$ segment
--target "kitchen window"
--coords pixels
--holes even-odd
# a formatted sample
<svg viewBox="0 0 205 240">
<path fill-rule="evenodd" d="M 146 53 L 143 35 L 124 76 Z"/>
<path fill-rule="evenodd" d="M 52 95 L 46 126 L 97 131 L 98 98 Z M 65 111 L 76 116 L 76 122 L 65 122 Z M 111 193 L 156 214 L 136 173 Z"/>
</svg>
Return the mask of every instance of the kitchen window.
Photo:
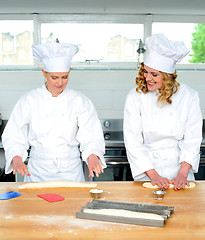
<svg viewBox="0 0 205 240">
<path fill-rule="evenodd" d="M 100 62 L 136 62 L 138 55 L 137 51 L 140 39 L 143 39 L 144 29 L 144 24 L 129 24 L 107 23 L 41 23 L 41 43 L 50 42 L 56 40 L 60 42 L 65 42 L 72 43 L 78 45 L 79 49 L 79 53 L 74 57 L 73 61 L 78 62 L 87 62 L 91 63 Z"/>
<path fill-rule="evenodd" d="M 160 22 L 154 22 L 152 25 L 152 33 L 154 34 L 159 33 L 163 33 L 169 38 L 176 41 L 182 41 L 184 42 L 186 47 L 190 50 L 190 53 L 179 63 L 182 64 L 187 64 L 194 63 L 198 64 L 205 63 L 205 24 L 189 23 L 180 23 Z"/>
<path fill-rule="evenodd" d="M 3 66 L 13 65 L 11 66 L 20 65 L 32 65 L 33 63 L 33 59 L 31 50 L 31 46 L 33 43 L 33 21 L 31 20 L 0 20 L 0 64 Z"/>
<path fill-rule="evenodd" d="M 176 65 L 177 69 L 190 70 L 205 70 L 204 48 L 205 30 L 204 18 L 199 16 L 190 17 L 186 16 L 160 15 L 100 15 L 90 14 L 86 15 L 70 14 L 29 14 L 25 15 L 0 15 L 0 61 L 1 69 L 15 69 L 36 70 L 42 67 L 41 63 L 33 59 L 31 45 L 54 41 L 64 42 L 68 42 L 79 45 L 79 53 L 74 56 L 72 69 L 84 69 L 125 70 L 136 70 L 139 66 L 141 61 L 143 61 L 143 51 L 139 53 L 139 44 L 141 39 L 143 44 L 145 37 L 151 34 L 162 32 L 169 38 L 175 40 L 183 41 L 191 53 L 179 64 Z M 195 33 L 197 28 L 200 28 L 201 33 L 200 38 L 202 42 L 200 50 L 201 56 L 193 61 L 194 49 L 198 48 L 199 37 Z"/>
</svg>

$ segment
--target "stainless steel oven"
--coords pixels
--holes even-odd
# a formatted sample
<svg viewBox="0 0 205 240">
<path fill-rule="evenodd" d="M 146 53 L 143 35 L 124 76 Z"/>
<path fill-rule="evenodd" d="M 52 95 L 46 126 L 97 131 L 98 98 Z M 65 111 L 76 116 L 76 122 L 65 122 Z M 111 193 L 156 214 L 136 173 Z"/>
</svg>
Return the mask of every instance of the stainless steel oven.
<svg viewBox="0 0 205 240">
<path fill-rule="evenodd" d="M 7 123 L 7 120 L 2 120 L 1 115 L 0 113 L 0 182 L 15 182 L 15 175 L 13 175 L 13 172 L 9 174 L 5 174 L 5 166 L 6 162 L 5 155 L 2 143 L 2 141 L 1 137 L 4 129 Z"/>
<path fill-rule="evenodd" d="M 203 135 L 203 138 L 200 149 L 200 161 L 198 173 L 195 174 L 195 179 L 198 180 L 205 180 L 205 119 L 203 119 L 203 127 L 202 131 Z"/>
<path fill-rule="evenodd" d="M 200 161 L 198 173 L 195 174 L 195 179 L 198 180 L 205 180 L 205 142 L 204 137 L 203 139 L 200 150 Z"/>
<path fill-rule="evenodd" d="M 101 123 L 103 130 L 105 142 L 105 155 L 104 155 L 107 166 L 107 168 L 103 170 L 105 172 L 98 177 L 100 178 L 94 177 L 93 181 L 133 181 L 129 163 L 127 159 L 123 136 L 123 120 L 121 119 L 103 119 L 102 118 Z"/>
</svg>

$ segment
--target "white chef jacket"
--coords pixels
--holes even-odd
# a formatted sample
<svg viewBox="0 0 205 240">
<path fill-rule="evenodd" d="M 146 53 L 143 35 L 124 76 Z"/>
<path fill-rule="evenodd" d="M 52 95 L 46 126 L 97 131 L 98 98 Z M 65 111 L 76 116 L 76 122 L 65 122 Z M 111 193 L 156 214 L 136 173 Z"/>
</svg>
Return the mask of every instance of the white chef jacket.
<svg viewBox="0 0 205 240">
<path fill-rule="evenodd" d="M 198 171 L 200 156 L 200 146 L 202 139 L 202 115 L 200 109 L 198 93 L 194 90 L 184 84 L 180 84 L 177 92 L 172 97 L 172 104 L 167 104 L 163 107 L 161 107 L 157 104 L 158 92 L 149 92 L 146 94 L 136 92 L 136 88 L 132 89 L 128 94 L 126 99 L 124 111 L 124 138 L 128 159 L 132 172 L 133 178 L 136 180 L 150 180 L 145 173 L 146 170 L 155 169 L 158 173 L 158 174 L 169 179 L 176 177 L 180 167 L 180 163 L 184 161 L 191 165 L 187 180 L 194 180 L 194 175 L 193 173 Z"/>
<path fill-rule="evenodd" d="M 30 145 L 30 158 L 28 164 L 28 169 L 32 176 L 25 176 L 24 181 L 44 181 L 55 180 L 78 181 L 85 181 L 84 177 L 81 158 L 86 161 L 90 154 L 95 154 L 100 158 L 100 162 L 103 168 L 107 167 L 103 158 L 105 146 L 102 128 L 96 112 L 92 103 L 85 95 L 77 91 L 66 88 L 58 97 L 53 97 L 44 85 L 43 87 L 31 91 L 20 98 L 13 110 L 2 136 L 2 140 L 5 151 L 6 159 L 6 165 L 5 172 L 9 173 L 13 170 L 11 162 L 14 156 L 21 156 L 24 162 L 27 157 L 27 151 Z"/>
</svg>

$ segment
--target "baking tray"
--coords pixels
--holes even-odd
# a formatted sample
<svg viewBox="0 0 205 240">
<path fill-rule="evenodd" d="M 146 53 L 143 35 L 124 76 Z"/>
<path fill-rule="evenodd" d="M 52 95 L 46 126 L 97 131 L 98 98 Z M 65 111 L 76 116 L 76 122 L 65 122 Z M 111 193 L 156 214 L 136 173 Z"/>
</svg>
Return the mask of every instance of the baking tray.
<svg viewBox="0 0 205 240">
<path fill-rule="evenodd" d="M 82 207 L 81 211 L 76 213 L 77 218 L 94 220 L 121 223 L 133 224 L 149 226 L 160 227 L 164 227 L 164 224 L 166 221 L 170 216 L 170 214 L 174 212 L 174 207 L 170 206 L 156 205 L 151 205 L 140 203 L 136 203 L 120 202 L 112 201 L 98 200 L 94 199 L 92 202 L 88 202 L 86 207 Z M 100 214 L 84 213 L 83 211 L 85 208 L 90 209 L 117 209 L 133 211 L 138 212 L 152 213 L 157 214 L 163 216 L 164 220 L 165 221 L 161 220 L 141 219 L 115 216 L 101 215 Z"/>
<path fill-rule="evenodd" d="M 106 208 L 107 209 L 120 209 L 133 211 L 149 213 L 154 213 L 163 216 L 166 220 L 174 211 L 174 207 L 170 206 L 158 205 L 152 205 L 141 203 L 134 203 L 124 202 L 112 201 L 98 200 L 94 199 L 91 203 L 87 203 L 87 208 L 98 209 Z"/>
<path fill-rule="evenodd" d="M 157 227 L 164 227 L 164 221 L 145 219 L 130 218 L 126 217 L 113 216 L 101 215 L 87 213 L 83 213 L 81 210 L 81 212 L 77 212 L 76 215 L 77 218 L 93 220 L 102 221 L 113 222 L 117 223 L 130 224 L 141 225 Z"/>
</svg>

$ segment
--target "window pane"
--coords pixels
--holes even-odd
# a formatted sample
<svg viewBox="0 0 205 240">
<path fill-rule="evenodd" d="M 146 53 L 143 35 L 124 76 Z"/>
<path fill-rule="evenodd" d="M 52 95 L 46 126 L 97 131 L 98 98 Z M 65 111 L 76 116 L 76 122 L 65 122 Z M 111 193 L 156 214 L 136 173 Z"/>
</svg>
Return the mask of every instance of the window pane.
<svg viewBox="0 0 205 240">
<path fill-rule="evenodd" d="M 42 43 L 54 41 L 57 39 L 61 42 L 73 43 L 79 46 L 79 53 L 75 56 L 74 61 L 98 60 L 103 61 L 137 61 L 137 55 L 138 55 L 136 51 L 138 47 L 139 39 L 143 39 L 143 24 L 102 24 L 72 23 L 47 23 L 41 25 L 41 41 Z"/>
<path fill-rule="evenodd" d="M 186 63 L 186 64 L 191 62 L 200 63 L 205 63 L 205 55 L 204 57 L 205 49 L 205 24 L 182 23 L 181 23 L 153 23 L 153 34 L 158 33 L 163 33 L 170 39 L 178 41 L 182 41 L 184 42 L 186 46 L 190 51 L 189 55 L 184 58 L 180 63 Z M 194 57 L 199 54 L 203 55 L 201 56 L 203 57 Z"/>
<path fill-rule="evenodd" d="M 33 21 L 29 20 L 28 21 L 18 20 L 7 20 L 0 20 L 0 64 L 3 65 L 29 65 L 33 64 L 33 61 L 31 45 L 33 44 Z"/>
</svg>

